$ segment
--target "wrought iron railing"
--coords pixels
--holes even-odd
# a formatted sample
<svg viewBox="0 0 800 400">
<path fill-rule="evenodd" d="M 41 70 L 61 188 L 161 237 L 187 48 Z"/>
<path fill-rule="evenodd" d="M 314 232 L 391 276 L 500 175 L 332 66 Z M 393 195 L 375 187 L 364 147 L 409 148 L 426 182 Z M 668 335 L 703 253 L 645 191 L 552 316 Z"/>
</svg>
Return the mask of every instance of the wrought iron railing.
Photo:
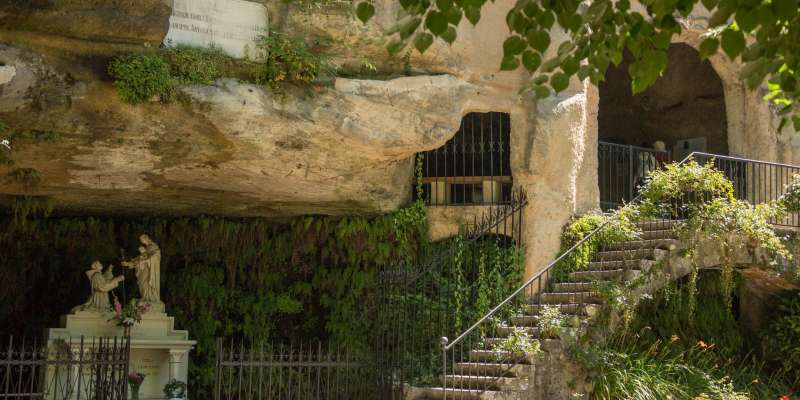
<svg viewBox="0 0 800 400">
<path fill-rule="evenodd" d="M 745 200 L 752 204 L 758 204 L 777 200 L 783 195 L 785 188 L 792 180 L 793 176 L 800 173 L 800 166 L 754 160 L 742 158 L 695 152 L 690 156 L 701 164 L 712 162 L 717 169 L 723 172 L 728 179 L 733 183 L 735 197 L 740 200 Z M 774 225 L 786 227 L 800 227 L 800 216 L 796 213 L 790 213 L 785 218 L 769 221 Z"/>
<path fill-rule="evenodd" d="M 452 205 L 479 205 L 505 203 L 511 200 L 512 182 L 510 163 L 510 122 L 508 114 L 495 112 L 488 113 L 470 113 L 465 116 L 458 132 L 442 147 L 422 153 L 423 160 L 421 181 L 423 194 L 421 194 L 427 205 L 441 206 Z"/>
<path fill-rule="evenodd" d="M 458 239 L 432 245 L 412 260 L 398 261 L 379 272 L 374 290 L 367 297 L 355 327 L 362 330 L 361 342 L 340 346 L 322 342 L 286 344 L 277 346 L 218 343 L 217 373 L 214 400 L 306 399 L 406 399 L 408 384 L 424 385 L 431 382 L 442 372 L 437 353 L 440 336 L 459 332 L 466 322 L 483 314 L 491 302 L 478 309 L 474 304 L 459 303 L 457 297 L 471 298 L 482 281 L 507 286 L 500 293 L 501 297 L 515 283 L 493 278 L 484 268 L 487 256 L 502 257 L 521 251 L 523 211 L 528 201 L 524 191 L 518 189 L 513 191 L 506 203 L 490 205 L 465 226 Z"/>
<path fill-rule="evenodd" d="M 586 305 L 599 304 L 600 300 L 597 282 L 608 278 L 629 279 L 633 270 L 641 267 L 641 263 L 656 258 L 657 252 L 668 248 L 674 237 L 673 227 L 676 220 L 685 219 L 683 204 L 697 198 L 679 199 L 665 219 L 639 222 L 641 237 L 620 239 L 620 232 L 613 219 L 609 219 L 550 262 L 464 331 L 451 340 L 446 336 L 442 338 L 440 357 L 442 368 L 439 398 L 452 399 L 471 398 L 487 390 L 501 390 L 507 377 L 513 374 L 525 360 L 519 355 L 498 350 L 498 346 L 511 331 L 539 335 L 540 331 L 538 314 L 547 307 L 553 307 L 566 314 L 586 314 Z M 783 192 L 778 183 L 788 183 L 791 176 L 800 167 L 703 153 L 693 153 L 678 164 L 695 159 L 701 163 L 711 161 L 733 181 L 737 197 L 756 203 L 777 200 Z M 799 225 L 796 215 L 773 223 Z M 641 199 L 637 194 L 630 202 L 636 203 Z"/>
<path fill-rule="evenodd" d="M 481 315 L 509 289 L 513 288 L 514 282 L 502 279 L 498 274 L 511 273 L 513 268 L 519 268 L 519 277 L 525 267 L 521 264 L 523 212 L 528 201 L 524 191 L 517 189 L 511 195 L 507 204 L 494 204 L 467 225 L 459 240 L 453 240 L 430 249 L 430 255 L 421 257 L 417 263 L 400 263 L 382 272 L 374 300 L 378 307 L 373 312 L 364 314 L 375 321 L 372 335 L 376 341 L 372 346 L 378 356 L 375 367 L 380 373 L 382 387 L 392 389 L 383 392 L 380 398 L 400 399 L 406 396 L 400 389 L 405 385 L 420 386 L 432 383 L 442 374 L 440 361 L 435 355 L 440 345 L 438 338 L 459 332 L 471 320 Z M 475 300 L 479 293 L 491 292 L 486 285 L 495 285 L 497 295 L 482 302 Z M 489 268 L 489 258 L 503 259 L 502 271 Z"/>
<path fill-rule="evenodd" d="M 610 210 L 615 209 L 627 202 L 631 201 L 638 193 L 638 189 L 643 184 L 648 172 L 662 167 L 671 161 L 671 157 L 669 151 L 661 151 L 648 148 L 610 143 L 601 141 L 598 145 L 598 181 L 600 197 L 600 205 L 603 210 Z"/>
<path fill-rule="evenodd" d="M 48 342 L 10 337 L 0 348 L 0 399 L 109 400 L 127 400 L 127 379 L 130 349 L 129 338 L 100 338 L 72 340 L 53 340 Z"/>
<path fill-rule="evenodd" d="M 267 343 L 225 342 L 219 338 L 217 352 L 216 379 L 214 400 L 238 400 L 253 399 L 266 400 L 351 399 L 356 400 L 377 398 L 379 388 L 372 383 L 376 381 L 375 372 L 365 360 L 362 354 L 344 346 L 333 346 L 319 342 L 302 342 L 272 345 Z"/>
</svg>

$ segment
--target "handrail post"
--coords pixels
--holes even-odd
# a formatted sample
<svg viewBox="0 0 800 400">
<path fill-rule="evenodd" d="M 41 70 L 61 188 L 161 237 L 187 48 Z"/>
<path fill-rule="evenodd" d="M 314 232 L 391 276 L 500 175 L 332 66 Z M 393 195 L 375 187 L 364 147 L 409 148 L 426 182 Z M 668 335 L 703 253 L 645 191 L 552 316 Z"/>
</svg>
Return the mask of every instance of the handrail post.
<svg viewBox="0 0 800 400">
<path fill-rule="evenodd" d="M 443 337 L 440 339 L 442 346 L 442 360 L 443 364 L 442 375 L 443 399 L 446 400 L 447 398 L 447 377 L 446 379 L 447 371 L 447 347 L 449 340 L 447 337 Z"/>
</svg>

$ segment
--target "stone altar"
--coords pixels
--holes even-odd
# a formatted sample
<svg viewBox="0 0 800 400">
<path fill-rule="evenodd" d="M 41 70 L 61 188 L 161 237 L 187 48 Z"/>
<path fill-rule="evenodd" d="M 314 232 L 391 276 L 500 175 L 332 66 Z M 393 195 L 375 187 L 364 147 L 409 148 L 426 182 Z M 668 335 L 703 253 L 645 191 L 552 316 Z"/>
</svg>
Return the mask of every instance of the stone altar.
<svg viewBox="0 0 800 400">
<path fill-rule="evenodd" d="M 140 388 L 140 400 L 163 400 L 163 387 L 171 378 L 187 382 L 189 353 L 197 342 L 189 339 L 188 331 L 174 329 L 174 318 L 167 314 L 160 299 L 160 279 L 149 274 L 159 274 L 160 252 L 157 245 L 146 235 L 141 235 L 140 239 L 144 246 L 138 258 L 123 262 L 123 265 L 136 265 L 144 262 L 149 269 L 145 273 L 137 268 L 137 278 L 142 280 L 139 284 L 155 285 L 148 289 L 150 309 L 142 315 L 141 322 L 130 327 L 131 349 L 129 370 L 144 373 L 146 377 Z M 111 319 L 115 313 L 110 306 L 105 311 L 83 305 L 74 308 L 69 314 L 62 317 L 61 327 L 47 330 L 48 344 L 55 345 L 64 342 L 79 346 L 81 335 L 88 340 L 93 337 L 111 337 L 124 335 L 124 328 L 117 326 Z M 111 269 L 101 274 L 102 266 L 99 262 L 95 262 L 87 273 L 91 283 L 92 292 L 87 305 L 108 304 L 109 287 L 122 280 L 120 276 L 113 279 Z M 101 275 L 107 281 L 99 282 L 91 280 Z"/>
<path fill-rule="evenodd" d="M 255 42 L 259 35 L 268 33 L 268 20 L 266 8 L 262 4 L 241 0 L 174 0 L 172 12 L 169 21 L 169 29 L 164 41 L 168 46 L 177 45 L 185 45 L 205 47 L 215 46 L 235 57 L 254 58 L 256 54 Z"/>
</svg>

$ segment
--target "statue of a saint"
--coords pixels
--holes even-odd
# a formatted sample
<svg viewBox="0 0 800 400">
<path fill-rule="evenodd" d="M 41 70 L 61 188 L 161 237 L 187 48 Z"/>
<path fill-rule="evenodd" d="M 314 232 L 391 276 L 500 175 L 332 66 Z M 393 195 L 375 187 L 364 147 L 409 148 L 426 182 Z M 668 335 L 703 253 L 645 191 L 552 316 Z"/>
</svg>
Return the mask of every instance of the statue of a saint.
<svg viewBox="0 0 800 400">
<path fill-rule="evenodd" d="M 109 312 L 111 309 L 108 292 L 116 288 L 120 282 L 124 280 L 124 276 L 113 277 L 113 265 L 110 265 L 105 273 L 102 272 L 103 266 L 99 261 L 94 261 L 90 270 L 85 271 L 90 282 L 91 290 L 91 294 L 87 302 L 72 309 L 72 312 L 80 311 Z"/>
<path fill-rule="evenodd" d="M 135 270 L 138 285 L 141 296 L 141 301 L 153 304 L 160 304 L 160 265 L 161 257 L 160 248 L 145 233 L 140 236 L 141 245 L 139 248 L 139 255 L 131 260 L 123 261 L 122 265 Z"/>
</svg>

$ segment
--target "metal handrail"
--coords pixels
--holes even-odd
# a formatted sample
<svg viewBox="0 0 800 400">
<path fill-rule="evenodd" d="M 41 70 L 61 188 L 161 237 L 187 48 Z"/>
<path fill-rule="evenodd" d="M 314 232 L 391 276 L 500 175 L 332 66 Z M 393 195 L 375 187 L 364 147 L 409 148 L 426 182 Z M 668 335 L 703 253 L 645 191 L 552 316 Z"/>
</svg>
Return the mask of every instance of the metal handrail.
<svg viewBox="0 0 800 400">
<path fill-rule="evenodd" d="M 455 339 L 451 343 L 446 337 L 442 337 L 443 349 L 445 353 L 489 319 L 496 315 L 501 308 L 511 302 L 514 298 L 541 278 L 545 273 L 549 273 L 554 267 L 558 263 L 573 252 L 580 246 L 595 236 L 612 221 L 609 219 L 603 223 L 552 261 L 543 269 L 530 278 L 504 300 L 492 309 L 480 319 Z M 709 157 L 713 160 L 718 159 L 724 159 L 745 162 L 795 168 L 800 168 L 800 167 L 793 165 L 754 160 L 744 158 L 712 154 L 703 152 L 693 152 L 676 164 L 679 166 L 695 158 L 696 156 Z M 631 200 L 629 204 L 637 202 L 642 198 L 641 192 Z"/>
<path fill-rule="evenodd" d="M 608 225 L 612 221 L 609 219 L 603 223 L 551 262 L 543 269 L 530 278 L 521 286 L 499 304 L 493 308 L 478 321 L 451 342 L 450 343 L 446 337 L 442 337 L 443 349 L 445 353 L 480 326 L 484 322 L 493 317 L 500 309 L 511 301 L 536 281 L 541 279 L 542 275 L 549 272 L 556 264 L 573 252 L 577 248 L 596 235 Z M 694 157 L 695 153 L 694 151 L 676 165 L 681 165 Z M 632 199 L 630 203 L 636 202 L 642 197 L 641 192 L 637 196 Z M 704 153 L 696 153 L 699 154 L 706 154 Z"/>
</svg>

